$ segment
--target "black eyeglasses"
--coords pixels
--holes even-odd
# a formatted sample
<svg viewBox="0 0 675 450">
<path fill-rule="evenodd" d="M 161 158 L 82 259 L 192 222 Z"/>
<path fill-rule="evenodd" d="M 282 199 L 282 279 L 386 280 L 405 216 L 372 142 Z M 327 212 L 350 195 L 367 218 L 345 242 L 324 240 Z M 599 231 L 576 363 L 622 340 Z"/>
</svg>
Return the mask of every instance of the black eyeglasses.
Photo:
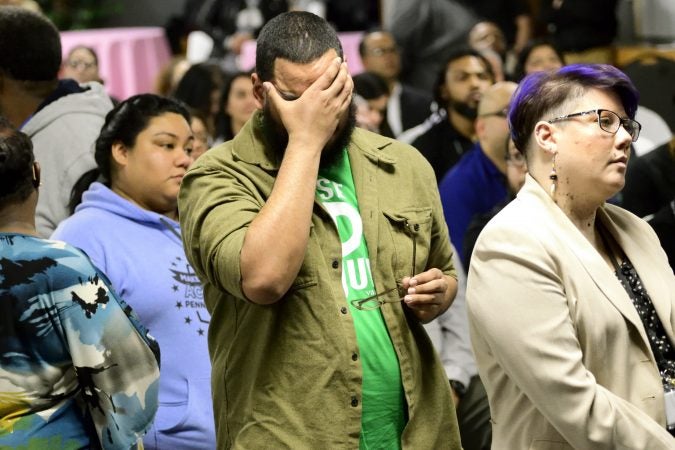
<svg viewBox="0 0 675 450">
<path fill-rule="evenodd" d="M 391 298 L 386 298 L 387 295 L 395 291 L 400 290 L 398 286 L 362 299 L 355 299 L 351 301 L 352 306 L 363 311 L 368 311 L 377 309 L 386 303 L 398 303 L 403 301 L 403 297 Z M 419 224 L 411 224 L 406 220 L 405 226 L 412 238 L 412 267 L 410 276 L 415 276 L 416 258 L 416 234 L 419 229 Z"/>
<path fill-rule="evenodd" d="M 633 119 L 627 118 L 622 118 L 616 113 L 612 111 L 604 109 L 596 109 L 587 111 L 575 113 L 548 120 L 549 123 L 565 120 L 575 117 L 591 114 L 597 114 L 597 123 L 602 130 L 612 134 L 616 134 L 621 126 L 629 133 L 633 142 L 637 141 L 641 130 L 641 124 Z"/>
</svg>

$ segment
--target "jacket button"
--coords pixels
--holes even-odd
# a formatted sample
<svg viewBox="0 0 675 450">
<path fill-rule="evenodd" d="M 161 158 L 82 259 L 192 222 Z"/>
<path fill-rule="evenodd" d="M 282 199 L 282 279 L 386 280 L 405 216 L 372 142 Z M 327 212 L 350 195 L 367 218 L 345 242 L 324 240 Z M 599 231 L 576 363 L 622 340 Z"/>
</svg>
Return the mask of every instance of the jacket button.
<svg viewBox="0 0 675 450">
<path fill-rule="evenodd" d="M 358 355 L 357 353 L 353 353 L 352 355 L 352 359 L 353 361 L 357 361 L 358 359 Z"/>
<path fill-rule="evenodd" d="M 332 262 L 332 267 L 333 269 L 337 269 L 339 267 L 339 263 L 337 259 L 334 259 Z"/>
<path fill-rule="evenodd" d="M 357 407 L 359 402 L 356 396 L 352 396 L 351 401 L 351 406 L 353 407 Z"/>
<path fill-rule="evenodd" d="M 341 307 L 340 312 L 343 314 L 347 314 L 348 312 L 348 311 L 347 307 L 343 307 L 345 306 Z"/>
</svg>

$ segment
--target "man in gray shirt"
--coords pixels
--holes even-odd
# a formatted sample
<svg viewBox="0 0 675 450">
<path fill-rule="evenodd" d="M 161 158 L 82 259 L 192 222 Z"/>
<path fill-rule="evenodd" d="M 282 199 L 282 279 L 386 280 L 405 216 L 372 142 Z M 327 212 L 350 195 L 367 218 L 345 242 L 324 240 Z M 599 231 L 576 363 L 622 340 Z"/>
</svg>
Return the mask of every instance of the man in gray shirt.
<svg viewBox="0 0 675 450">
<path fill-rule="evenodd" d="M 42 182 L 36 215 L 37 230 L 43 237 L 48 237 L 58 224 L 69 215 L 68 206 L 72 187 L 83 174 L 96 166 L 93 154 L 93 145 L 99 133 L 106 114 L 113 106 L 100 84 L 94 82 L 81 85 L 72 80 L 57 80 L 62 57 L 59 31 L 46 17 L 27 10 L 15 7 L 1 7 L 0 13 L 0 114 L 4 116 L 16 127 L 28 135 L 33 142 L 35 157 L 42 169 Z"/>
</svg>

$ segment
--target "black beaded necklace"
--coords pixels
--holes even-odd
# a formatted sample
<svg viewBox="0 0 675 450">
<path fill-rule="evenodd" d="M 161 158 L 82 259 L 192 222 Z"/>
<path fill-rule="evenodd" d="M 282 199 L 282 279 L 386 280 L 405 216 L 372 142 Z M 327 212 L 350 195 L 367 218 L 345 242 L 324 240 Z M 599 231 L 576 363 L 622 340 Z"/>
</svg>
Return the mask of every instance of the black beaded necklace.
<svg viewBox="0 0 675 450">
<path fill-rule="evenodd" d="M 615 270 L 615 274 L 628 294 L 639 315 L 645 330 L 661 376 L 665 392 L 675 391 L 675 350 L 666 333 L 660 318 L 657 314 L 654 305 L 633 265 L 627 257 L 623 258 L 619 264 L 604 232 L 598 230 Z"/>
</svg>

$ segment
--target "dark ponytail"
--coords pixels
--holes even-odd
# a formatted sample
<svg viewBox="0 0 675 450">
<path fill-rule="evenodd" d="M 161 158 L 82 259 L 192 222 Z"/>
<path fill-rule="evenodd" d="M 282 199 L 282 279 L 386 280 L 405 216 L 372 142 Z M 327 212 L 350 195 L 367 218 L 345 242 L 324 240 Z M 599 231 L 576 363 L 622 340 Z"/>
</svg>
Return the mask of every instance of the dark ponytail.
<svg viewBox="0 0 675 450">
<path fill-rule="evenodd" d="M 91 184 L 99 179 L 101 175 L 101 172 L 99 168 L 94 168 L 81 176 L 74 185 L 72 189 L 70 199 L 68 205 L 68 209 L 70 216 L 74 213 L 76 208 L 81 202 L 83 193 L 88 189 Z"/>
</svg>

